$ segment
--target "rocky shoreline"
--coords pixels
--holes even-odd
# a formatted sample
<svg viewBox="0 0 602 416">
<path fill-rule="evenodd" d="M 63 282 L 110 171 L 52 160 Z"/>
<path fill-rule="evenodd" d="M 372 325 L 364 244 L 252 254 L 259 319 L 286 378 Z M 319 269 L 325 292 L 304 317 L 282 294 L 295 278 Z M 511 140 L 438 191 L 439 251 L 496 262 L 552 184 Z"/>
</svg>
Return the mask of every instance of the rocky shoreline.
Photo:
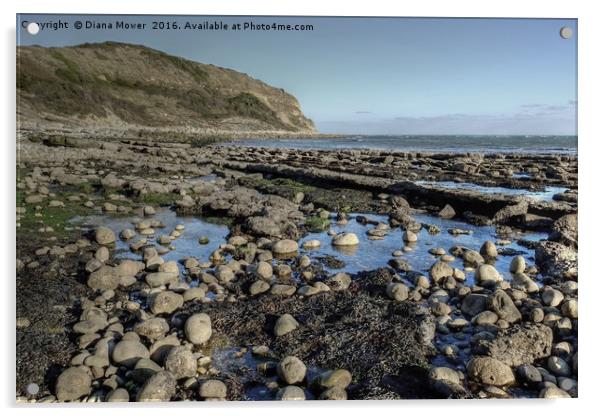
<svg viewBox="0 0 602 416">
<path fill-rule="evenodd" d="M 577 269 L 577 160 L 574 156 L 514 154 L 440 154 L 363 150 L 327 151 L 191 145 L 186 143 L 138 139 L 55 142 L 23 137 L 19 142 L 17 192 L 17 402 L 87 401 L 256 400 L 531 397 L 577 397 L 578 308 Z M 182 222 L 168 226 L 162 216 L 165 211 L 227 226 L 226 237 L 206 257 L 181 255 L 178 250 L 190 227 Z M 398 249 L 381 253 L 382 266 L 348 273 L 341 258 L 320 253 L 324 241 L 348 257 L 361 257 L 363 246 L 398 237 Z M 419 185 L 418 181 L 448 181 L 523 190 L 525 195 L 491 193 Z M 128 227 L 86 226 L 88 217 L 127 218 Z M 488 226 L 494 234 L 469 247 L 461 244 L 463 236 Z M 551 186 L 567 188 L 547 202 L 527 195 Z M 436 246 L 442 233 L 459 242 L 447 246 Z M 213 237 L 191 235 L 201 250 Z M 427 218 L 456 222 L 443 230 Z M 535 230 L 548 238 L 532 241 L 524 237 Z M 356 222 L 362 233 L 347 231 Z M 428 262 L 416 264 L 414 254 Z"/>
</svg>

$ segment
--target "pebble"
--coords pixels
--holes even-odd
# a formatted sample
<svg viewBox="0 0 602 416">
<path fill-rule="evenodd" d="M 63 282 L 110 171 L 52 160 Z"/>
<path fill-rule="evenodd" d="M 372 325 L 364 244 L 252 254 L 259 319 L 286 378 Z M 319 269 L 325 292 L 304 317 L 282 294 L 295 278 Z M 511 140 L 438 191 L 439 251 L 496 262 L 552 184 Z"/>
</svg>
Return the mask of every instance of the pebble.
<svg viewBox="0 0 602 416">
<path fill-rule="evenodd" d="M 569 300 L 564 302 L 561 307 L 562 314 L 567 317 L 573 319 L 578 319 L 578 303 L 576 299 L 571 299 Z"/>
<path fill-rule="evenodd" d="M 257 263 L 257 265 L 255 271 L 256 274 L 259 278 L 267 280 L 271 278 L 273 275 L 273 269 L 271 264 L 267 262 L 263 261 L 261 261 Z"/>
<path fill-rule="evenodd" d="M 326 282 L 331 288 L 332 290 L 336 291 L 340 291 L 347 290 L 351 283 L 351 276 L 346 273 L 340 272 L 332 276 L 327 279 Z"/>
<path fill-rule="evenodd" d="M 537 369 L 537 368 L 532 365 L 528 364 L 524 364 L 517 367 L 516 372 L 519 379 L 529 385 L 536 385 L 542 381 L 542 377 L 541 373 Z"/>
</svg>

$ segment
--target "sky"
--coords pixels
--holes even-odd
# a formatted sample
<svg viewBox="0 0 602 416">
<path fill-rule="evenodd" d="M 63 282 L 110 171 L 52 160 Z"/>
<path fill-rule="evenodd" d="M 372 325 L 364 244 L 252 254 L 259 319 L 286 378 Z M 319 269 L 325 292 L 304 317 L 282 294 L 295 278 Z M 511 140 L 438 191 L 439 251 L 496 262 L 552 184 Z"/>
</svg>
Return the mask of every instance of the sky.
<svg viewBox="0 0 602 416">
<path fill-rule="evenodd" d="M 577 19 L 458 19 L 424 18 L 238 17 L 199 16 L 17 15 L 17 43 L 21 45 L 66 46 L 90 42 L 117 41 L 144 45 L 196 61 L 234 69 L 289 92 L 297 98 L 305 115 L 314 121 L 321 133 L 377 134 L 523 134 L 576 135 L 577 85 Z M 146 23 L 145 29 L 75 29 L 75 21 Z M 312 25 L 312 30 L 287 31 L 246 29 L 232 31 L 232 24 L 269 24 Z M 230 25 L 228 30 L 184 29 L 186 23 L 219 22 Z M 34 36 L 23 28 L 24 21 L 50 24 Z M 153 21 L 177 24 L 177 29 L 152 29 Z M 561 27 L 570 27 L 574 35 L 567 40 L 560 36 Z M 59 22 L 66 23 L 68 28 L 52 28 Z"/>
</svg>

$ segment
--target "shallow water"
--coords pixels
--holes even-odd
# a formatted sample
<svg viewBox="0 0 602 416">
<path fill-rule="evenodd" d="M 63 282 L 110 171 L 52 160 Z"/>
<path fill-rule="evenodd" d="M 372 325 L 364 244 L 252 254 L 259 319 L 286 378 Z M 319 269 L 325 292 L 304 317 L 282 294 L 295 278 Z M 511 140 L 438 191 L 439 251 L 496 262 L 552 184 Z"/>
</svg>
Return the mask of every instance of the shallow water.
<svg viewBox="0 0 602 416">
<path fill-rule="evenodd" d="M 197 217 L 187 216 L 177 216 L 175 212 L 168 209 L 157 209 L 157 214 L 144 218 L 161 220 L 166 227 L 155 229 L 155 236 L 146 237 L 150 244 L 164 234 L 169 235 L 178 224 L 183 224 L 185 228 L 179 237 L 172 241 L 170 245 L 176 248 L 161 256 L 167 261 L 178 261 L 187 257 L 194 257 L 202 261 L 207 260 L 212 252 L 216 250 L 221 244 L 225 243 L 229 230 L 226 225 L 212 223 Z M 134 229 L 133 221 L 140 217 L 135 215 L 118 217 L 103 215 L 86 217 L 82 227 L 88 227 L 105 226 L 114 231 L 117 237 L 122 230 L 127 228 Z M 118 238 L 116 245 L 116 257 L 140 260 L 140 254 L 131 252 L 128 244 L 145 237 L 138 235 L 127 242 Z M 209 237 L 209 244 L 201 245 L 198 240 L 203 236 Z M 181 264 L 180 269 L 184 270 Z"/>
<path fill-rule="evenodd" d="M 547 201 L 552 201 L 555 194 L 561 193 L 565 192 L 569 188 L 549 186 L 543 191 L 531 191 L 524 189 L 517 189 L 501 187 L 492 187 L 475 184 L 474 183 L 446 181 L 416 181 L 415 184 L 423 186 L 433 188 L 460 189 L 470 190 L 488 194 L 492 194 L 515 195 L 524 196 L 538 200 Z"/>
<path fill-rule="evenodd" d="M 382 240 L 369 240 L 366 232 L 374 226 L 368 225 L 363 225 L 357 222 L 353 213 L 346 226 L 333 224 L 331 228 L 337 232 L 353 232 L 358 236 L 360 243 L 357 247 L 342 249 L 331 245 L 332 238 L 326 232 L 312 233 L 300 240 L 300 247 L 304 241 L 315 239 L 321 241 L 321 247 L 316 250 L 308 250 L 302 249 L 303 254 L 307 254 L 312 258 L 320 257 L 326 255 L 332 255 L 345 262 L 346 266 L 341 269 L 325 268 L 332 272 L 344 271 L 354 273 L 386 266 L 388 261 L 393 258 L 392 253 L 397 250 L 402 250 L 404 243 L 402 239 L 403 231 L 399 228 L 391 229 L 386 237 Z M 405 253 L 400 257 L 411 265 L 413 270 L 427 273 L 431 265 L 436 261 L 437 257 L 428 253 L 429 248 L 442 247 L 447 251 L 456 244 L 478 251 L 486 240 L 497 241 L 496 235 L 494 226 L 478 227 L 462 222 L 422 214 L 413 216 L 419 223 L 435 225 L 441 229 L 440 234 L 430 235 L 424 227 L 418 234 L 418 241 L 409 246 L 414 250 Z M 513 256 L 498 256 L 495 266 L 506 279 L 510 279 L 509 267 Z M 533 262 L 534 251 L 519 245 L 515 240 L 511 244 L 503 247 L 520 251 L 527 261 Z M 521 239 L 537 241 L 548 236 L 544 233 L 531 232 L 521 235 Z M 472 231 L 469 235 L 452 235 L 447 231 L 454 228 Z M 389 217 L 378 215 L 363 215 L 372 220 L 387 223 Z M 449 265 L 463 269 L 461 259 L 457 259 Z M 469 284 L 473 283 L 474 273 L 465 273 Z"/>
<path fill-rule="evenodd" d="M 392 135 L 388 136 L 376 135 L 356 135 L 352 136 L 333 138 L 268 139 L 252 139 L 223 143 L 222 146 L 240 146 L 278 148 L 343 150 L 348 149 L 367 149 L 456 153 L 472 152 L 487 153 L 528 153 L 551 154 L 577 154 L 577 136 L 505 136 L 483 135 L 448 135 L 444 136 L 422 135 Z"/>
<path fill-rule="evenodd" d="M 336 247 L 331 244 L 332 238 L 325 232 L 311 233 L 299 240 L 300 254 L 306 254 L 315 261 L 324 256 L 332 256 L 344 262 L 345 266 L 339 269 L 324 266 L 327 271 L 333 273 L 342 271 L 352 273 L 386 267 L 394 251 L 403 250 L 402 229 L 392 228 L 382 240 L 369 240 L 366 232 L 375 226 L 363 225 L 354 220 L 358 214 L 351 214 L 347 225 L 337 225 L 333 219 L 331 229 L 338 233 L 343 232 L 354 232 L 361 242 L 358 246 L 347 248 Z M 435 247 L 443 247 L 447 252 L 452 247 L 457 245 L 478 251 L 485 240 L 497 241 L 494 226 L 477 227 L 460 221 L 448 220 L 424 214 L 418 214 L 413 217 L 423 224 L 435 225 L 441 229 L 440 233 L 431 236 L 424 227 L 418 234 L 418 241 L 410 245 L 413 251 L 405 252 L 400 258 L 406 261 L 412 266 L 412 270 L 426 273 L 438 257 L 430 254 L 428 250 Z M 225 243 L 229 231 L 227 226 L 211 223 L 199 217 L 178 216 L 172 210 L 160 209 L 152 218 L 164 222 L 165 228 L 156 228 L 155 237 L 146 237 L 150 244 L 162 234 L 169 234 L 177 224 L 183 224 L 185 228 L 180 237 L 172 241 L 171 245 L 175 248 L 162 256 L 166 261 L 179 261 L 188 257 L 194 257 L 202 262 L 208 260 L 211 253 Z M 133 227 L 132 221 L 140 217 L 134 216 L 122 217 L 98 216 L 86 217 L 83 227 L 105 226 L 111 229 L 118 235 L 124 229 Z M 140 260 L 140 254 L 131 252 L 128 244 L 142 237 L 138 236 L 127 242 L 118 239 L 116 246 L 116 257 Z M 509 267 L 513 256 L 504 256 L 500 255 L 494 265 L 506 278 L 510 279 Z M 520 245 L 514 240 L 503 248 L 518 250 L 528 262 L 533 262 L 534 251 Z M 547 233 L 529 232 L 519 235 L 520 239 L 536 241 L 547 237 Z M 303 241 L 318 239 L 322 245 L 317 249 L 302 249 Z M 381 215 L 360 214 L 373 221 L 388 223 L 388 217 Z M 452 235 L 447 231 L 455 228 L 470 231 L 470 234 Z M 198 239 L 202 236 L 209 237 L 209 243 L 205 245 L 199 244 Z M 461 259 L 457 259 L 449 265 L 463 269 Z M 466 272 L 467 283 L 473 284 L 473 272 Z M 180 263 L 181 272 L 185 271 Z"/>
<path fill-rule="evenodd" d="M 271 389 L 266 386 L 266 382 L 276 382 L 280 380 L 274 371 L 267 374 L 263 374 L 259 372 L 258 365 L 269 362 L 275 362 L 277 360 L 255 355 L 251 352 L 251 347 L 245 350 L 235 347 L 227 347 L 214 350 L 211 355 L 212 361 L 212 366 L 219 370 L 221 374 L 226 374 L 231 377 L 236 377 L 244 386 L 244 393 L 243 400 L 260 401 L 276 400 L 278 389 Z M 311 380 L 324 371 L 316 366 L 307 366 L 307 380 Z M 311 400 L 316 398 L 313 394 L 310 389 L 305 389 L 306 399 Z"/>
<path fill-rule="evenodd" d="M 402 229 L 390 229 L 382 240 L 369 240 L 366 232 L 375 226 L 371 224 L 363 225 L 356 221 L 357 215 L 362 215 L 372 221 L 387 223 L 388 216 L 364 214 L 350 214 L 347 225 L 337 225 L 333 219 L 331 229 L 337 232 L 354 232 L 361 242 L 357 247 L 343 250 L 331 245 L 332 237 L 325 232 L 311 233 L 299 240 L 300 248 L 305 240 L 316 239 L 321 242 L 321 247 L 315 250 L 300 249 L 300 254 L 307 254 L 315 261 L 320 257 L 329 255 L 345 262 L 345 266 L 339 269 L 325 267 L 328 272 L 335 273 L 340 271 L 355 273 L 387 266 L 388 261 L 393 258 L 392 253 L 403 248 Z M 479 227 L 458 221 L 439 218 L 424 214 L 419 214 L 412 216 L 420 223 L 440 227 L 441 233 L 431 235 L 424 227 L 418 234 L 418 241 L 410 246 L 413 250 L 400 256 L 411 265 L 412 270 L 426 273 L 437 257 L 428 253 L 429 248 L 442 247 L 447 251 L 453 246 L 458 245 L 478 251 L 485 240 L 497 241 L 495 228 L 491 226 Z M 211 223 L 196 217 L 178 217 L 174 211 L 163 208 L 149 218 L 161 220 L 166 228 L 156 229 L 156 237 L 170 233 L 178 223 L 186 226 L 180 237 L 172 241 L 173 250 L 163 255 L 164 259 L 178 261 L 191 255 L 201 261 L 207 260 L 212 252 L 225 242 L 229 231 L 227 226 Z M 267 388 L 266 383 L 278 381 L 278 377 L 273 373 L 265 375 L 258 372 L 258 365 L 274 360 L 253 355 L 250 349 L 244 350 L 239 347 L 230 346 L 212 350 L 212 365 L 223 374 L 235 378 L 243 384 L 243 400 L 275 400 L 278 389 Z M 471 333 L 469 328 L 462 333 L 436 334 L 435 342 L 438 352 L 431 360 L 432 365 L 452 367 L 462 371 L 470 357 L 469 338 Z M 139 217 L 134 215 L 126 217 L 114 217 L 106 215 L 99 215 L 84 218 L 83 227 L 107 226 L 118 235 L 124 229 L 133 227 L 132 221 Z M 499 255 L 494 265 L 506 280 L 510 279 L 509 266 L 514 255 L 507 256 Z M 140 254 L 130 252 L 128 244 L 118 239 L 116 257 L 140 259 Z M 520 251 L 528 263 L 533 263 L 534 251 L 518 244 L 515 238 L 511 244 L 502 247 Z M 546 238 L 548 234 L 530 232 L 515 236 L 521 239 L 535 241 Z M 442 345 L 453 345 L 459 349 L 456 357 L 446 357 L 441 352 Z M 470 230 L 471 234 L 453 235 L 448 233 L 450 229 Z M 309 367 L 307 376 L 311 378 L 321 372 L 321 368 Z M 466 272 L 466 284 L 474 284 L 474 273 Z M 199 245 L 198 239 L 202 236 L 209 237 L 209 245 Z M 457 258 L 450 265 L 463 269 L 462 260 Z M 316 398 L 310 389 L 305 389 L 307 400 Z M 155 238 L 148 237 L 149 242 L 153 242 Z M 133 292 L 133 300 L 138 299 Z"/>
</svg>

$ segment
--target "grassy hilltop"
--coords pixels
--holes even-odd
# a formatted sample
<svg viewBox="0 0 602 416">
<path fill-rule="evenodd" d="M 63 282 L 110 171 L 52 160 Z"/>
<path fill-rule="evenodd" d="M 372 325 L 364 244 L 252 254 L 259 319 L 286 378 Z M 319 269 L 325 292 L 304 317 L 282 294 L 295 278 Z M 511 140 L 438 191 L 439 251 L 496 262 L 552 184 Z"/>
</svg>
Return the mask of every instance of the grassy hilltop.
<svg viewBox="0 0 602 416">
<path fill-rule="evenodd" d="M 267 131 L 296 133 L 315 133 L 314 123 L 303 114 L 296 98 L 281 89 L 270 86 L 245 74 L 212 65 L 198 63 L 142 46 L 110 42 L 69 47 L 51 48 L 37 46 L 17 47 L 17 76 L 18 114 L 22 125 L 43 127 L 48 124 L 63 125 L 71 128 L 101 127 L 110 129 L 157 128 L 191 129 L 217 133 Z"/>
</svg>

